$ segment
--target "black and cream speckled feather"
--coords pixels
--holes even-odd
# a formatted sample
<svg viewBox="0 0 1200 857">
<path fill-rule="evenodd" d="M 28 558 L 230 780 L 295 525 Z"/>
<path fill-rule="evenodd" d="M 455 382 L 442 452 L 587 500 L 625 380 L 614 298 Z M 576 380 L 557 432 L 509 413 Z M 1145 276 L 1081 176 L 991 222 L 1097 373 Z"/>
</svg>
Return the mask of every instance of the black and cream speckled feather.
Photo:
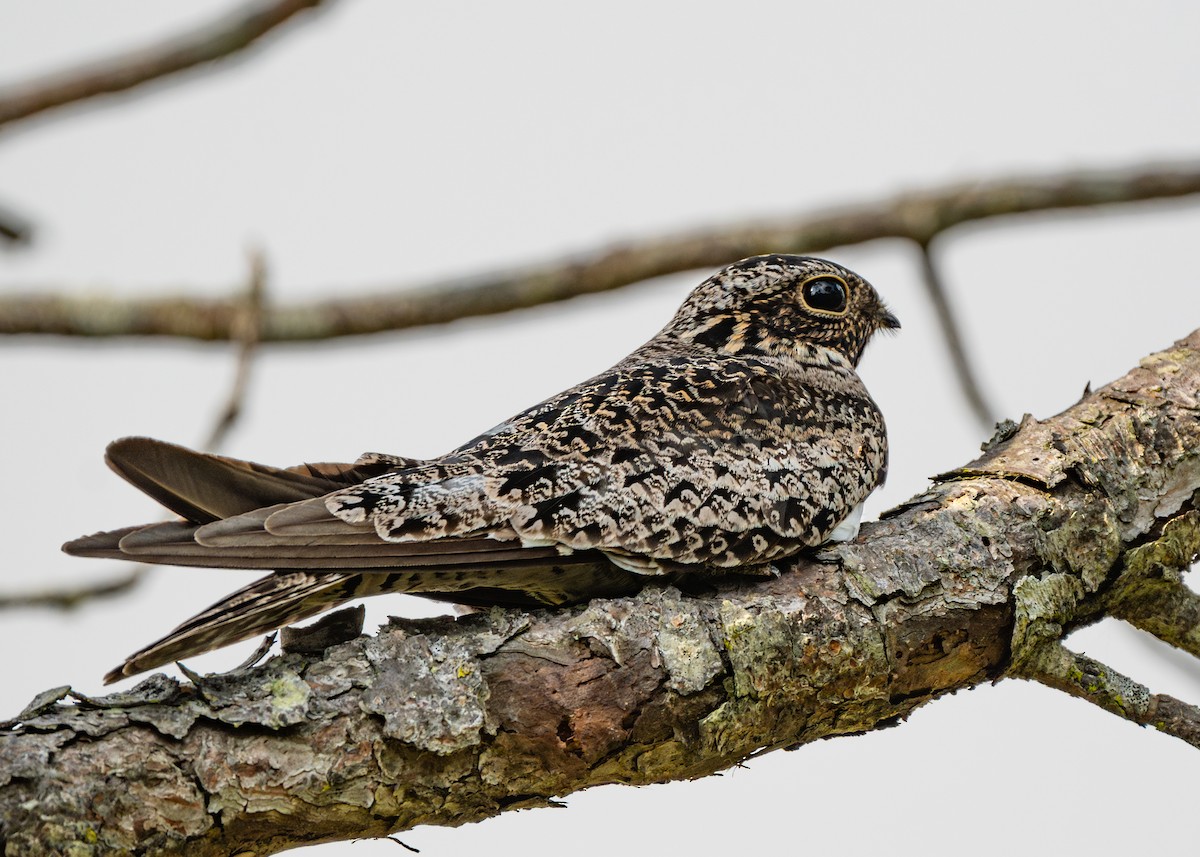
<svg viewBox="0 0 1200 857">
<path fill-rule="evenodd" d="M 510 419 L 440 458 L 425 461 L 370 454 L 352 465 L 320 464 L 281 469 L 200 453 L 140 437 L 115 442 L 108 451 L 112 468 L 184 519 L 83 537 L 64 546 L 69 553 L 184 565 L 273 569 L 273 573 L 228 597 L 129 659 L 106 678 L 112 680 L 289 624 L 360 596 L 403 591 L 469 604 L 563 604 L 634 589 L 642 575 L 752 567 L 857 531 L 857 509 L 886 474 L 887 448 L 883 419 L 854 370 L 868 341 L 878 329 L 899 327 L 868 283 L 839 265 L 808 257 L 770 255 L 733 264 L 697 287 L 663 331 L 609 370 Z"/>
</svg>

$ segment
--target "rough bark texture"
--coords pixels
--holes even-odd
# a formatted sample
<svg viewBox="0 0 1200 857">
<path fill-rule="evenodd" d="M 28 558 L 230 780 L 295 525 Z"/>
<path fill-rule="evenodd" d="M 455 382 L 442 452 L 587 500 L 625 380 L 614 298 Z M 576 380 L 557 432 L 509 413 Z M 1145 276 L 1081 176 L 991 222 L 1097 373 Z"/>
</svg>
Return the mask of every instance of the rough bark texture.
<svg viewBox="0 0 1200 857">
<path fill-rule="evenodd" d="M 1027 420 L 995 440 L 984 455 L 864 530 L 860 539 L 793 563 L 774 579 L 726 581 L 702 592 L 651 584 L 639 595 L 561 611 L 497 610 L 460 619 L 406 622 L 328 649 L 322 657 L 284 655 L 258 667 L 188 685 L 157 675 L 129 693 L 63 703 L 67 689 L 48 692 L 0 734 L 0 841 L 6 854 L 268 854 L 299 844 L 389 834 L 420 824 L 457 825 L 603 783 L 645 783 L 704 776 L 761 751 L 893 725 L 918 706 L 949 692 L 1005 676 L 1029 676 L 1200 745 L 1199 712 L 1061 647 L 1066 632 L 1106 615 L 1123 615 L 1195 652 L 1195 596 L 1179 584 L 1178 575 L 1200 552 L 1200 338 L 1199 331 L 1051 420 Z"/>
</svg>

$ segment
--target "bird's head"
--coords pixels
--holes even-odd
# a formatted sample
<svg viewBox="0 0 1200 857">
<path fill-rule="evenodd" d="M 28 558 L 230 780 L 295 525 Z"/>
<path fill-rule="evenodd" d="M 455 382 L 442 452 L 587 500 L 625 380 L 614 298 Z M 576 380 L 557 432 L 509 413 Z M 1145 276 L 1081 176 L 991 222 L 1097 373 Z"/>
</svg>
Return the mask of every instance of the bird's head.
<svg viewBox="0 0 1200 857">
<path fill-rule="evenodd" d="M 823 259 L 793 255 L 772 254 L 748 258 L 728 266 L 698 286 L 681 307 L 666 331 L 687 341 L 734 353 L 791 353 L 803 342 L 837 351 L 856 366 L 868 341 L 878 330 L 900 328 L 899 321 L 887 309 L 872 286 L 854 272 Z"/>
</svg>

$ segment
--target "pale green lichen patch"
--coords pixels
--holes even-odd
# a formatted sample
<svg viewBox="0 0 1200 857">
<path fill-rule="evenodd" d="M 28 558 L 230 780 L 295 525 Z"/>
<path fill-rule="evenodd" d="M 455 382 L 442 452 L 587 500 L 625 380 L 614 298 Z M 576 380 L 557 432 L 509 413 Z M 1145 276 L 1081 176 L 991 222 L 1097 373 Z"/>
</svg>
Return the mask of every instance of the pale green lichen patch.
<svg viewBox="0 0 1200 857">
<path fill-rule="evenodd" d="M 684 695 L 699 692 L 724 670 L 724 664 L 709 632 L 707 621 L 693 601 L 684 597 L 675 588 L 666 588 L 663 593 L 656 645 L 662 664 L 668 675 L 666 687 Z"/>
<path fill-rule="evenodd" d="M 1125 578 L 1144 578 L 1152 575 L 1175 579 L 1195 561 L 1200 552 L 1200 512 L 1190 511 L 1167 522 L 1164 526 L 1161 536 L 1156 540 L 1132 549 L 1125 554 Z"/>
<path fill-rule="evenodd" d="M 236 681 L 222 681 L 220 690 L 210 690 L 206 693 L 213 717 L 235 726 L 253 724 L 278 729 L 297 724 L 305 719 L 311 695 L 311 688 L 297 672 L 285 665 L 286 659 L 278 659 L 241 677 Z M 254 685 L 262 690 L 247 691 L 246 684 Z"/>
<path fill-rule="evenodd" d="M 1033 655 L 1035 649 L 1044 641 L 1060 639 L 1064 633 L 1064 625 L 1074 617 L 1076 604 L 1086 595 L 1082 582 L 1072 574 L 1052 573 L 1039 578 L 1031 575 L 1023 578 L 1013 587 L 1016 611 L 1012 642 L 1012 659 L 1014 666 L 1019 667 Z"/>
<path fill-rule="evenodd" d="M 785 734 L 788 744 L 867 727 L 870 717 L 864 713 L 887 705 L 887 657 L 870 613 L 864 607 L 823 596 L 779 597 L 758 595 L 749 610 L 745 603 L 727 599 L 720 606 L 721 638 L 732 675 L 726 682 L 727 699 L 700 721 L 701 742 L 721 753 L 742 754 L 777 744 Z M 878 676 L 878 680 L 862 681 L 863 674 Z"/>
<path fill-rule="evenodd" d="M 760 601 L 761 610 L 750 611 L 740 604 L 727 600 L 722 603 L 720 613 L 723 645 L 732 669 L 732 678 L 727 681 L 730 698 L 700 721 L 700 735 L 703 742 L 721 752 L 747 752 L 762 746 L 777 725 L 778 714 L 771 702 L 776 700 L 785 701 L 788 694 L 783 691 L 786 684 L 809 680 L 792 660 L 793 641 L 788 632 L 788 624 L 775 607 L 775 599 L 767 598 Z"/>
<path fill-rule="evenodd" d="M 362 710 L 382 716 L 384 735 L 443 756 L 480 744 L 483 732 L 495 732 L 486 712 L 490 691 L 481 667 L 480 657 L 494 652 L 530 625 L 528 616 L 518 611 L 496 609 L 487 614 L 472 614 L 456 621 L 443 619 L 406 623 L 402 626 L 382 629 L 378 636 L 364 642 L 364 653 L 375 677 L 361 699 Z M 418 628 L 429 629 L 429 634 L 413 632 Z"/>
<path fill-rule="evenodd" d="M 481 731 L 486 727 L 486 703 L 490 694 L 474 653 L 461 641 L 452 637 L 418 635 L 408 636 L 396 631 L 383 633 L 367 646 L 366 654 L 376 671 L 375 683 L 362 697 L 363 710 L 384 717 L 383 733 L 387 736 L 442 755 L 448 754 L 481 743 Z"/>
<path fill-rule="evenodd" d="M 1074 509 L 1066 518 L 1051 529 L 1038 531 L 1038 552 L 1047 565 L 1056 571 L 1078 576 L 1087 593 L 1096 592 L 1107 578 L 1121 554 L 1123 546 L 1119 523 L 1106 503 L 1100 502 L 1098 497 L 1097 503 Z"/>
<path fill-rule="evenodd" d="M 782 652 L 790 650 L 790 642 L 777 614 L 769 609 L 753 612 L 740 605 L 727 600 L 721 604 L 720 615 L 723 644 L 732 669 L 732 691 L 735 696 L 756 698 L 771 692 L 773 686 L 781 677 L 779 669 Z"/>
</svg>

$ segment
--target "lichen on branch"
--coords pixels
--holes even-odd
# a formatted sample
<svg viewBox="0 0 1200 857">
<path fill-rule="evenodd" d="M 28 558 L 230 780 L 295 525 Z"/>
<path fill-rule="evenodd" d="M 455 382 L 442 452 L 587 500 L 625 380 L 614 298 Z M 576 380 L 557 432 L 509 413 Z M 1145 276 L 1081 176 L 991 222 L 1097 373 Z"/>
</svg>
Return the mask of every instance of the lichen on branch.
<svg viewBox="0 0 1200 857">
<path fill-rule="evenodd" d="M 864 528 L 860 539 L 792 561 L 775 577 L 649 585 L 638 595 L 555 611 L 494 610 L 461 618 L 398 622 L 315 655 L 285 654 L 259 666 L 185 683 L 155 675 L 131 691 L 93 700 L 60 688 L 45 694 L 0 732 L 0 839 L 11 854 L 101 854 L 123 849 L 198 855 L 271 853 L 297 844 L 394 833 L 419 824 L 457 825 L 519 807 L 551 804 L 557 796 L 602 783 L 648 783 L 704 776 L 767 750 L 889 726 L 944 694 L 1003 677 L 1031 678 L 1200 747 L 1200 711 L 1063 647 L 1066 634 L 1107 615 L 1135 617 L 1139 625 L 1186 649 L 1196 640 L 1195 597 L 1178 579 L 1200 550 L 1200 335 L 1199 331 L 1049 421 L 1026 420 L 975 461 L 937 479 L 929 490 Z M 1147 604 L 1163 611 L 1162 623 L 1151 620 Z"/>
</svg>

